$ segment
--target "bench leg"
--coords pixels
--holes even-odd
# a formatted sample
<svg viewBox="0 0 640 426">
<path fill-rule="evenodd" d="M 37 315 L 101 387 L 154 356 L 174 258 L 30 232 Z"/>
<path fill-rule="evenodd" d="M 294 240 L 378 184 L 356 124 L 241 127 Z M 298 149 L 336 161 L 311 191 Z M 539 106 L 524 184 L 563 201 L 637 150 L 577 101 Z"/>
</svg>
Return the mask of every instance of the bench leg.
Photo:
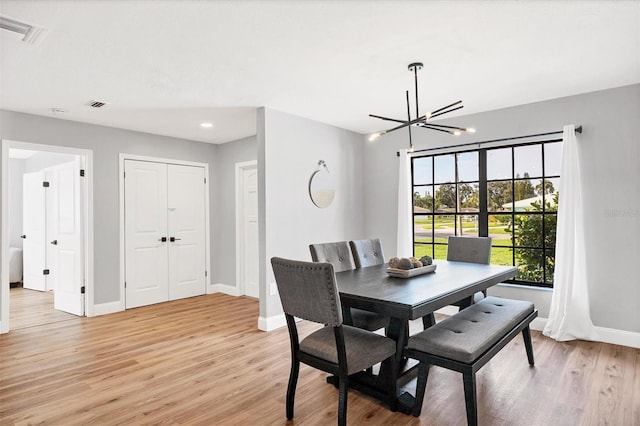
<svg viewBox="0 0 640 426">
<path fill-rule="evenodd" d="M 463 379 L 465 399 L 466 410 L 467 418 L 467 422 L 469 426 L 477 426 L 477 406 L 476 385 L 475 374 L 470 370 L 463 372 Z"/>
<path fill-rule="evenodd" d="M 418 369 L 418 375 L 416 387 L 416 392 L 414 400 L 414 405 L 412 414 L 416 417 L 420 416 L 421 411 L 424 399 L 430 364 L 420 361 Z"/>
<path fill-rule="evenodd" d="M 534 364 L 534 357 L 532 345 L 530 329 L 528 325 L 527 327 L 522 330 L 522 333 L 526 350 L 528 361 L 531 366 L 535 365 Z"/>
</svg>

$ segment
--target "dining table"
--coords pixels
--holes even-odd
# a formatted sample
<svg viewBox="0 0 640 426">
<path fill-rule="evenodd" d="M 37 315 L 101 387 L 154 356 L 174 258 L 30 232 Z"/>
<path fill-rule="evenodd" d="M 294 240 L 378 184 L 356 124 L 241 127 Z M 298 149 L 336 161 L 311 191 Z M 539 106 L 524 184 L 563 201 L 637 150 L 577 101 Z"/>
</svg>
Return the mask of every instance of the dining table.
<svg viewBox="0 0 640 426">
<path fill-rule="evenodd" d="M 385 329 L 386 336 L 396 341 L 395 366 L 398 372 L 397 376 L 406 382 L 415 369 L 402 354 L 409 335 L 409 321 L 426 317 L 425 326 L 433 321 L 435 311 L 458 301 L 466 300 L 468 304 L 472 303 L 474 294 L 516 276 L 517 270 L 514 266 L 493 265 L 437 260 L 432 272 L 405 277 L 391 276 L 388 264 L 383 264 L 345 271 L 336 273 L 336 281 L 343 309 L 356 308 L 382 314 L 390 318 L 389 324 Z M 382 401 L 388 393 L 391 371 L 382 364 L 377 375 L 367 370 L 350 377 L 349 386 Z M 397 400 L 397 407 L 399 411 L 410 414 L 414 403 L 414 396 L 408 391 L 400 391 Z M 335 378 L 328 378 L 328 381 L 335 384 Z"/>
</svg>

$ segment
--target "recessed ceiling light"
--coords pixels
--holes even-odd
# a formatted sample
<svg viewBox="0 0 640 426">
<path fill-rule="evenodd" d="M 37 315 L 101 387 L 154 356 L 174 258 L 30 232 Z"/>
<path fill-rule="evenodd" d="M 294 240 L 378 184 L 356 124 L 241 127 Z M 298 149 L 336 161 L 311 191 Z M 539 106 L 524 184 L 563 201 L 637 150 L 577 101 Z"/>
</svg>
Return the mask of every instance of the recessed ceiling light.
<svg viewBox="0 0 640 426">
<path fill-rule="evenodd" d="M 54 113 L 63 114 L 67 112 L 67 111 L 61 108 L 51 108 L 51 112 Z"/>
<path fill-rule="evenodd" d="M 200 127 L 205 128 L 211 128 L 213 127 L 213 123 L 208 122 L 204 122 L 200 124 Z"/>
</svg>

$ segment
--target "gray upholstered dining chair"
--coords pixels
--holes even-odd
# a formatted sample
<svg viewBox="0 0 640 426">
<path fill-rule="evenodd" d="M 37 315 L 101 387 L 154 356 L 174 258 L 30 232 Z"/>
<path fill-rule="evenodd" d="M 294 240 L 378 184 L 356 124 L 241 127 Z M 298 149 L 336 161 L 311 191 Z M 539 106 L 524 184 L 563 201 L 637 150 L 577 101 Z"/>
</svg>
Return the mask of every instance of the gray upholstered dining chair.
<svg viewBox="0 0 640 426">
<path fill-rule="evenodd" d="M 367 239 L 363 240 L 354 240 L 349 242 L 355 263 L 357 269 L 369 266 L 384 264 L 385 260 L 383 250 L 379 239 Z"/>
<path fill-rule="evenodd" d="M 309 245 L 312 260 L 315 262 L 327 262 L 333 264 L 335 272 L 355 269 L 355 265 L 349 244 L 345 241 L 337 242 L 314 244 Z M 343 309 L 343 317 L 345 324 L 350 325 L 370 331 L 374 331 L 388 326 L 390 318 L 376 313 L 354 308 L 349 309 Z"/>
<path fill-rule="evenodd" d="M 450 236 L 448 238 L 447 261 L 455 261 L 482 264 L 490 264 L 492 237 L 487 237 Z M 467 299 L 452 304 L 462 309 L 473 302 L 477 302 L 486 296 L 486 290 L 474 294 L 473 300 Z"/>
<path fill-rule="evenodd" d="M 334 269 L 332 263 L 305 262 L 273 257 L 271 262 L 286 320 L 291 344 L 291 366 L 286 399 L 286 416 L 290 421 L 293 417 L 296 386 L 301 362 L 336 376 L 338 380 L 339 395 L 338 410 L 338 425 L 346 425 L 349 376 L 367 369 L 380 362 L 384 363 L 391 373 L 389 378 L 387 402 L 392 410 L 396 410 L 396 365 L 394 361 L 396 350 L 396 341 L 372 332 L 343 324 L 343 320 L 339 293 L 336 285 Z M 295 317 L 325 325 L 300 341 L 298 334 Z"/>
<path fill-rule="evenodd" d="M 491 248 L 492 239 L 488 237 L 448 236 L 447 261 L 453 261 L 486 264 L 490 264 Z M 452 306 L 456 306 L 461 310 L 483 299 L 486 295 L 486 289 L 481 292 L 478 292 L 471 297 L 460 300 L 451 304 Z M 424 331 L 436 323 L 434 314 L 432 313 L 422 317 Z"/>
</svg>

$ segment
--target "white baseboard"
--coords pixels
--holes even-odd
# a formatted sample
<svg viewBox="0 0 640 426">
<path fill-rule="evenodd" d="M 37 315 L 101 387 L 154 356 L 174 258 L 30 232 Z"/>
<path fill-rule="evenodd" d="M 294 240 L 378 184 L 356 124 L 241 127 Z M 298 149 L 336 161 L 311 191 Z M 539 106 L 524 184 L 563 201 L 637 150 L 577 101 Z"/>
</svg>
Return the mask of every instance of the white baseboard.
<svg viewBox="0 0 640 426">
<path fill-rule="evenodd" d="M 274 316 L 266 318 L 267 317 L 259 317 L 258 322 L 258 328 L 263 331 L 270 331 L 286 326 L 286 320 L 284 314 L 281 314 Z"/>
<path fill-rule="evenodd" d="M 597 333 L 599 337 L 599 341 L 607 343 L 631 347 L 636 348 L 640 348 L 640 333 L 626 331 L 596 326 L 595 328 Z"/>
<path fill-rule="evenodd" d="M 595 328 L 598 338 L 596 341 L 606 343 L 636 348 L 640 348 L 640 333 L 595 326 Z M 538 331 L 543 331 L 548 319 L 538 317 L 531 322 L 530 329 Z"/>
<path fill-rule="evenodd" d="M 210 285 L 207 289 L 207 294 L 222 293 L 234 296 L 240 296 L 238 288 L 235 286 L 226 285 L 221 283 L 217 283 Z"/>
<path fill-rule="evenodd" d="M 547 318 L 536 317 L 530 324 L 530 329 L 538 331 L 543 331 L 547 321 Z"/>
<path fill-rule="evenodd" d="M 100 304 L 93 305 L 92 314 L 87 316 L 97 316 L 109 314 L 123 311 L 126 309 L 120 301 L 115 301 L 117 302 L 112 302 Z"/>
</svg>

